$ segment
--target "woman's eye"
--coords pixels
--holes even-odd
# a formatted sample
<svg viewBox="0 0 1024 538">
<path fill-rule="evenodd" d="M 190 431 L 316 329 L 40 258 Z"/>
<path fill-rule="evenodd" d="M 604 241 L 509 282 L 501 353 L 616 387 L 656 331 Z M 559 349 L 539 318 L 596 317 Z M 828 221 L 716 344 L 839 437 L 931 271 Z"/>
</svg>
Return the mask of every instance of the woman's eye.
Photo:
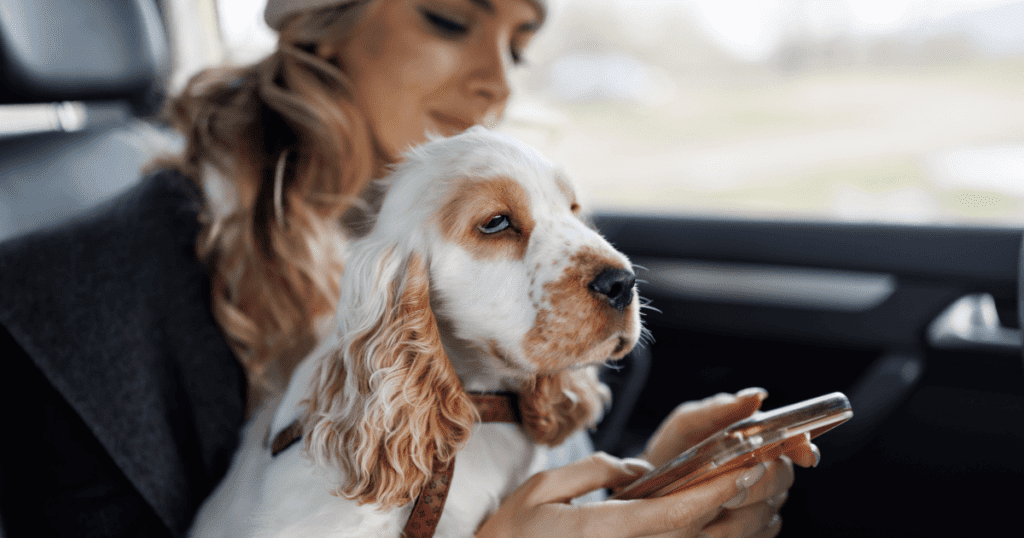
<svg viewBox="0 0 1024 538">
<path fill-rule="evenodd" d="M 468 32 L 468 26 L 464 24 L 440 14 L 423 9 L 422 13 L 426 20 L 437 29 L 443 33 L 453 35 L 462 35 Z"/>
<path fill-rule="evenodd" d="M 505 215 L 496 215 L 490 219 L 487 223 L 477 227 L 480 231 L 486 234 L 493 234 L 509 228 L 511 224 L 509 217 Z"/>
</svg>

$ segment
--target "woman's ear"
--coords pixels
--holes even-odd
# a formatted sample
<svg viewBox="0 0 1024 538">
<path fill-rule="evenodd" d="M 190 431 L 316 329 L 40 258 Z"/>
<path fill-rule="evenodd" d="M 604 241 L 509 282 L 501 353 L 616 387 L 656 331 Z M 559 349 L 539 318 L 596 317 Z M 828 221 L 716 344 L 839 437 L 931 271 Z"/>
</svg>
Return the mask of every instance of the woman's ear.
<svg viewBox="0 0 1024 538">
<path fill-rule="evenodd" d="M 309 422 L 306 427 L 307 448 L 316 461 L 327 469 L 339 469 L 341 476 L 339 493 L 345 497 L 390 508 L 400 506 L 414 500 L 431 475 L 436 462 L 448 463 L 468 441 L 476 413 L 444 350 L 430 304 L 428 272 L 423 257 L 413 252 L 402 262 L 392 248 L 375 264 L 355 256 L 346 268 L 345 284 L 362 286 L 372 291 L 345 290 L 339 309 L 341 348 L 322 362 L 311 393 Z"/>
<path fill-rule="evenodd" d="M 610 389 L 598 379 L 596 367 L 592 366 L 583 369 L 562 371 L 554 374 L 538 376 L 532 388 L 527 386 L 520 396 L 519 405 L 524 427 L 536 443 L 552 446 L 558 446 L 579 429 L 594 427 L 599 421 L 606 405 L 610 403 L 611 397 Z"/>
</svg>

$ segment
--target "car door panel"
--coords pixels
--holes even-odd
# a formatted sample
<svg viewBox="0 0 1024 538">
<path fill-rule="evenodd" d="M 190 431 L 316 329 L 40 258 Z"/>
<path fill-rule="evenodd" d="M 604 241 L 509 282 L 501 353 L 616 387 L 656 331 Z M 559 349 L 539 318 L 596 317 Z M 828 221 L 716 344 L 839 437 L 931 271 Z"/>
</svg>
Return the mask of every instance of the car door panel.
<svg viewBox="0 0 1024 538">
<path fill-rule="evenodd" d="M 771 393 L 765 407 L 773 408 L 837 390 L 849 395 L 856 416 L 849 423 L 818 439 L 824 458 L 818 469 L 800 470 L 784 515 L 784 536 L 959 536 L 995 530 L 1008 523 L 1014 502 L 995 493 L 994 486 L 1024 479 L 1024 375 L 1016 319 L 1021 230 L 998 228 L 764 221 L 618 214 L 597 215 L 595 225 L 638 265 L 639 292 L 651 303 L 643 320 L 652 334 L 650 375 L 629 424 L 622 452 L 636 452 L 661 419 L 679 402 L 760 385 Z M 986 314 L 1003 340 L 999 345 L 930 336 L 937 319 L 962 298 L 986 297 Z M 968 323 L 975 311 L 958 312 L 955 322 Z"/>
</svg>

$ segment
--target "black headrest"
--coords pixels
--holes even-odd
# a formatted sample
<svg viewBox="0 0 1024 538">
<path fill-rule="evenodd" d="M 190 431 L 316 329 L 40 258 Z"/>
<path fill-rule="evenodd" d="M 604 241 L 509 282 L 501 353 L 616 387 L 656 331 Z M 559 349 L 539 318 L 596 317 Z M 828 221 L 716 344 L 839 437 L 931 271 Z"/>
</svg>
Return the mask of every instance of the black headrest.
<svg viewBox="0 0 1024 538">
<path fill-rule="evenodd" d="M 128 99 L 141 112 L 150 112 L 159 103 L 160 93 L 164 89 L 169 68 L 168 42 L 154 0 L 0 0 L 0 104 L 92 100 Z"/>
</svg>

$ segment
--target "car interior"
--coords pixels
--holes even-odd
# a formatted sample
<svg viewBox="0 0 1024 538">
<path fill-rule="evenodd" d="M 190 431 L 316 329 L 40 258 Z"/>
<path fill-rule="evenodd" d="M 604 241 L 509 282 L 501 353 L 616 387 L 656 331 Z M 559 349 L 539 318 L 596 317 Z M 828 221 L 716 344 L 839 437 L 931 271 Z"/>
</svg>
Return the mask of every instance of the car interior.
<svg viewBox="0 0 1024 538">
<path fill-rule="evenodd" d="M 139 169 L 157 154 L 174 150 L 176 142 L 163 127 L 150 119 L 159 108 L 171 65 L 166 29 L 156 4 L 151 1 L 120 1 L 76 2 L 71 0 L 5 1 L 0 16 L 0 174 L 0 239 L 37 227 L 56 222 L 108 198 L 139 179 Z"/>
<path fill-rule="evenodd" d="M 785 509 L 782 536 L 883 537 L 1002 535 L 1014 527 L 1020 497 L 1013 485 L 1024 480 L 1024 363 L 1021 359 L 1021 227 L 1005 226 L 909 225 L 754 219 L 609 211 L 594 215 L 595 226 L 638 266 L 639 292 L 652 306 L 643 319 L 654 340 L 606 373 L 617 402 L 593 436 L 597 448 L 621 456 L 635 455 L 663 418 L 679 403 L 757 385 L 768 390 L 767 409 L 836 391 L 844 392 L 852 403 L 854 419 L 817 439 L 823 458 L 817 469 L 800 469 Z M 173 59 L 167 36 L 167 0 L 0 0 L 0 240 L 58 222 L 101 203 L 140 179 L 139 170 L 156 156 L 180 148 L 180 141 L 154 116 L 166 91 Z"/>
</svg>

